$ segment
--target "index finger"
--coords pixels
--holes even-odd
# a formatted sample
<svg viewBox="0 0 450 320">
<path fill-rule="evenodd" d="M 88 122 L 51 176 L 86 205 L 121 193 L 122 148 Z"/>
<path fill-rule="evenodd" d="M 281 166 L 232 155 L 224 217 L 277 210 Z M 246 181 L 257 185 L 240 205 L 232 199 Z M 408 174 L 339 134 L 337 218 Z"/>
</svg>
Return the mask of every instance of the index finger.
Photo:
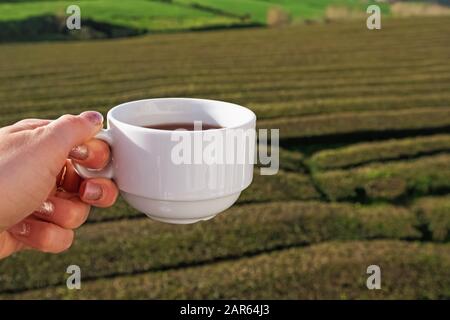
<svg viewBox="0 0 450 320">
<path fill-rule="evenodd" d="M 110 157 L 110 149 L 109 145 L 105 142 L 101 140 L 94 138 L 81 145 L 74 147 L 69 154 L 69 158 L 73 161 L 87 168 L 94 169 L 102 169 L 108 164 Z"/>
</svg>

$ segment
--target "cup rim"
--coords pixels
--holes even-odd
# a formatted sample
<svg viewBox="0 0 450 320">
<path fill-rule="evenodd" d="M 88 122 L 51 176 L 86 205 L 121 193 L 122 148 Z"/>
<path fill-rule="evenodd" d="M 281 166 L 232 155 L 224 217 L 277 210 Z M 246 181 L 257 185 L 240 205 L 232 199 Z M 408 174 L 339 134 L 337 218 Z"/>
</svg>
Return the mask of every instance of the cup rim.
<svg viewBox="0 0 450 320">
<path fill-rule="evenodd" d="M 151 132 L 163 134 L 170 134 L 174 132 L 181 133 L 192 134 L 195 132 L 223 132 L 227 130 L 240 128 L 253 121 L 256 121 L 257 118 L 255 113 L 250 109 L 240 105 L 233 103 L 224 101 L 209 99 L 194 98 L 178 97 L 169 97 L 167 98 L 156 98 L 142 99 L 125 102 L 115 106 L 108 111 L 107 116 L 108 120 L 112 120 L 121 124 L 139 131 L 146 132 Z M 223 128 L 211 129 L 199 131 L 177 130 L 168 130 L 149 128 L 143 127 L 138 125 L 134 125 L 127 122 L 121 120 L 117 118 L 114 114 L 119 109 L 125 107 L 130 104 L 135 103 L 151 101 L 160 101 L 163 100 L 179 100 L 200 101 L 212 103 L 224 103 L 236 108 L 243 110 L 250 114 L 250 119 L 244 122 L 237 125 L 224 127 Z"/>
</svg>

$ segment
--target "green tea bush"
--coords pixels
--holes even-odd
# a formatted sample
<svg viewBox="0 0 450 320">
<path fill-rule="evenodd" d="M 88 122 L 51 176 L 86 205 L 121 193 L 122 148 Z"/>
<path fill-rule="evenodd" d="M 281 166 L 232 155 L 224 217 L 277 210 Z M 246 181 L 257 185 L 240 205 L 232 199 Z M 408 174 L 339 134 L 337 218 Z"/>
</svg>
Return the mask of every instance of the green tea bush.
<svg viewBox="0 0 450 320">
<path fill-rule="evenodd" d="M 427 197 L 417 200 L 414 204 L 413 209 L 416 213 L 423 224 L 430 233 L 431 240 L 436 241 L 450 241 L 450 196 L 443 196 L 441 197 Z"/>
<path fill-rule="evenodd" d="M 321 151 L 314 154 L 307 162 L 316 169 L 322 170 L 325 169 L 336 169 L 356 166 L 370 162 L 385 160 L 392 160 L 402 158 L 416 157 L 421 155 L 446 151 L 450 151 L 450 135 L 436 135 L 432 136 L 420 137 L 375 142 L 361 143 L 334 149 Z"/>
<path fill-rule="evenodd" d="M 374 200 L 394 200 L 399 198 L 445 192 L 450 189 L 450 155 L 446 154 L 442 154 L 433 156 L 424 157 L 408 161 L 396 161 L 379 164 L 371 164 L 347 170 L 335 170 L 315 173 L 314 178 L 318 186 L 327 196 L 330 200 L 357 200 L 361 201 Z"/>
</svg>

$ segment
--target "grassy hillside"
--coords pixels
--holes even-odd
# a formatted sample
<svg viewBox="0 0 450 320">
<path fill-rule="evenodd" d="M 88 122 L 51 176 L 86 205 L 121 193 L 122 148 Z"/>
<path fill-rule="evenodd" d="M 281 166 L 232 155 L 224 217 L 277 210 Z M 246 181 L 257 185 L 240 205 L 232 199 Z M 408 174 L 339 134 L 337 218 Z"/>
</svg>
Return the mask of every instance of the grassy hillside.
<svg viewBox="0 0 450 320">
<path fill-rule="evenodd" d="M 257 26 L 277 26 L 325 21 L 333 21 L 355 19 L 363 20 L 367 17 L 366 8 L 373 3 L 381 7 L 383 17 L 436 16 L 450 16 L 449 4 L 426 1 L 405 1 L 390 3 L 371 0 L 220 0 L 136 0 L 124 1 L 90 0 L 69 1 L 63 0 L 46 0 L 42 1 L 30 0 L 5 0 L 0 2 L 0 42 L 32 40 L 90 39 L 125 37 L 150 32 L 164 32 Z M 66 28 L 67 7 L 74 4 L 81 8 L 82 30 L 70 31 Z"/>
<path fill-rule="evenodd" d="M 221 0 L 217 1 L 213 0 L 173 0 L 172 3 L 181 3 L 189 5 L 197 5 L 202 8 L 213 8 L 225 12 L 234 14 L 243 17 L 247 17 L 253 21 L 266 25 L 268 11 L 273 8 L 280 8 L 290 14 L 293 21 L 302 21 L 306 19 L 323 19 L 326 15 L 327 8 L 331 6 L 338 6 L 347 8 L 350 10 L 355 10 L 363 12 L 371 2 L 375 3 L 375 1 L 345 0 L 304 0 L 300 1 L 290 0 L 284 0 L 280 1 L 274 0 Z M 387 11 L 388 5 L 381 4 L 381 7 Z"/>
<path fill-rule="evenodd" d="M 294 0 L 273 1 L 263 0 L 173 0 L 169 1 L 161 0 L 141 0 L 119 1 L 97 0 L 66 1 L 62 0 L 31 1 L 0 1 L 0 41 L 36 40 L 57 39 L 77 39 L 126 36 L 149 32 L 219 28 L 240 26 L 261 25 L 272 23 L 268 19 L 268 13 L 272 10 L 280 10 L 289 16 L 289 21 L 293 23 L 312 19 L 319 20 L 324 19 L 329 6 L 338 6 L 364 14 L 367 3 L 360 0 L 308 0 L 299 2 Z M 74 4 L 80 6 L 82 19 L 84 28 L 78 31 L 69 31 L 65 28 L 66 10 L 69 6 Z M 382 5 L 385 10 L 388 5 Z"/>
<path fill-rule="evenodd" d="M 175 226 L 152 221 L 129 207 L 121 200 L 112 208 L 94 210 L 86 225 L 79 229 L 74 247 L 63 255 L 50 255 L 27 251 L 0 262 L 0 298 L 328 298 L 345 299 L 436 298 L 449 299 L 450 171 L 450 84 L 448 56 L 450 49 L 449 18 L 389 19 L 380 32 L 369 31 L 356 22 L 294 26 L 278 29 L 223 30 L 203 33 L 161 34 L 128 39 L 105 41 L 0 45 L 0 126 L 28 117 L 54 118 L 65 112 L 77 113 L 87 109 L 96 109 L 104 113 L 113 106 L 125 101 L 152 97 L 185 96 L 227 100 L 247 106 L 257 113 L 259 128 L 280 128 L 280 173 L 274 176 L 260 176 L 256 167 L 253 185 L 244 192 L 236 205 L 215 219 L 190 226 Z M 76 292 L 65 290 L 66 266 L 77 263 L 82 269 L 83 290 Z M 372 263 L 382 267 L 382 291 L 370 291 L 365 288 L 366 269 Z"/>
<path fill-rule="evenodd" d="M 1 4 L 0 7 L 1 16 L 0 21 L 19 20 L 35 16 L 50 14 L 62 16 L 68 16 L 65 11 L 68 6 L 75 4 L 79 6 L 81 10 L 82 17 L 89 18 L 98 21 L 140 29 L 159 30 L 192 28 L 197 26 L 232 23 L 239 20 L 221 16 L 201 10 L 188 7 L 174 5 L 160 1 L 135 0 L 127 1 L 85 0 L 83 1 L 40 1 L 22 2 L 15 4 Z"/>
<path fill-rule="evenodd" d="M 265 24 L 268 10 L 274 7 L 282 8 L 287 12 L 291 14 L 294 19 L 300 19 L 323 18 L 327 7 L 331 5 L 339 5 L 364 11 L 367 2 L 359 0 L 305 0 L 301 1 L 289 0 L 278 1 L 268 0 L 178 0 L 167 1 L 161 0 L 141 0 L 119 1 L 95 0 L 67 1 L 59 0 L 32 1 L 0 1 L 1 20 L 18 20 L 38 15 L 48 14 L 65 15 L 66 8 L 72 4 L 78 5 L 82 11 L 82 15 L 100 21 L 153 30 L 158 30 L 206 25 L 223 22 L 237 22 L 244 20 Z"/>
</svg>

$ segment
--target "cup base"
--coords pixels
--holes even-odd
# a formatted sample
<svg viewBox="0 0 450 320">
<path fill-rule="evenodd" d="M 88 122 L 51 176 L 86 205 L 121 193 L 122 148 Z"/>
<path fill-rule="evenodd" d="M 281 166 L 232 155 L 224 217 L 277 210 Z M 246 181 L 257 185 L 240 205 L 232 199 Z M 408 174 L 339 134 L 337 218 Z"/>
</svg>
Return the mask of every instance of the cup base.
<svg viewBox="0 0 450 320">
<path fill-rule="evenodd" d="M 148 217 L 156 221 L 173 224 L 191 224 L 196 223 L 202 221 L 206 221 L 211 219 L 215 217 L 217 214 L 205 218 L 199 219 L 196 218 L 192 219 L 170 219 L 158 217 L 152 215 L 146 214 Z"/>
<path fill-rule="evenodd" d="M 190 224 L 211 219 L 221 212 L 227 209 L 233 205 L 239 197 L 241 192 L 218 198 L 194 201 L 170 201 L 147 198 L 135 195 L 121 191 L 121 194 L 126 201 L 134 208 L 146 214 L 148 217 L 161 222 L 176 224 Z"/>
</svg>

